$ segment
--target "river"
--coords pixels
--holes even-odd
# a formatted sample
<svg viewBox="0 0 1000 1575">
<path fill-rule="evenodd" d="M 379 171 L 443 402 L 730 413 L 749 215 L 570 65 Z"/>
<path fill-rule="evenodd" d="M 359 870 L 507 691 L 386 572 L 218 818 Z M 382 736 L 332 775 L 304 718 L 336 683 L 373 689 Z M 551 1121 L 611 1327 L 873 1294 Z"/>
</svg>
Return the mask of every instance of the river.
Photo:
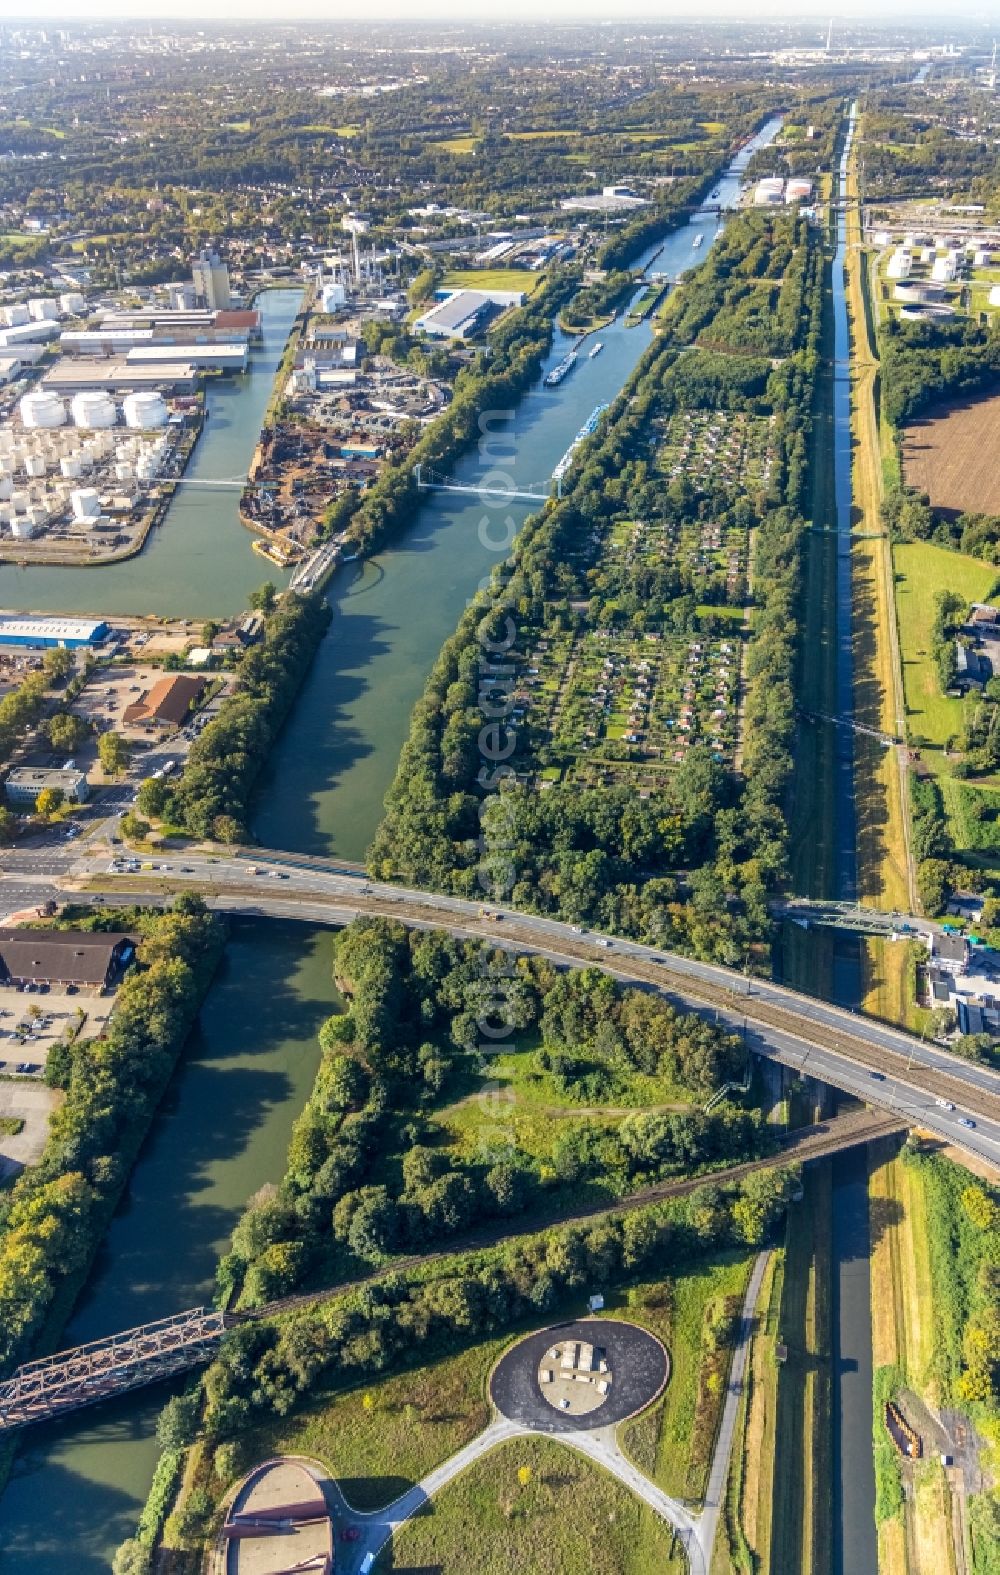
<svg viewBox="0 0 1000 1575">
<path fill-rule="evenodd" d="M 140 1160 L 65 1343 L 72 1343 L 203 1302 L 212 1295 L 215 1263 L 248 1196 L 281 1174 L 287 1141 L 319 1059 L 314 1033 L 334 1002 L 327 946 L 320 931 L 240 924 L 195 1036 Z M 492 510 L 478 501 L 430 494 L 403 538 L 376 560 L 339 570 L 328 591 L 335 618 L 268 768 L 254 830 L 270 845 L 362 857 L 376 827 L 413 707 L 439 649 L 499 552 L 486 538 L 520 526 L 531 505 Z M 156 1455 L 153 1426 L 163 1395 L 153 1392 L 29 1434 L 0 1507 L 0 1568 L 4 1575 L 62 1575 L 71 1550 L 74 1575 L 106 1573 L 115 1544 L 131 1532 L 148 1488 Z M 0 601 L 21 607 L 91 613 L 145 611 L 195 617 L 238 610 L 264 574 L 236 517 L 237 494 L 180 488 L 154 541 L 136 560 L 102 570 L 31 569 L 4 571 Z M 546 490 L 551 471 L 595 405 L 613 399 L 650 341 L 649 325 L 626 329 L 620 319 L 598 335 L 605 347 L 593 360 L 585 354 L 559 388 L 531 390 L 505 425 L 512 438 L 510 463 L 502 466 L 519 489 Z M 238 475 L 249 463 L 273 374 L 299 301 L 298 291 L 264 296 L 265 352 L 250 377 L 212 389 L 210 415 L 190 473 L 211 476 Z M 640 260 L 673 278 L 702 259 L 721 224 L 719 215 L 700 214 Z M 723 205 L 735 204 L 745 162 L 777 133 L 779 120 L 770 121 L 712 190 Z M 456 466 L 456 479 L 476 485 L 494 462 L 472 453 Z M 558 331 L 545 370 L 558 363 L 572 342 Z"/>
</svg>

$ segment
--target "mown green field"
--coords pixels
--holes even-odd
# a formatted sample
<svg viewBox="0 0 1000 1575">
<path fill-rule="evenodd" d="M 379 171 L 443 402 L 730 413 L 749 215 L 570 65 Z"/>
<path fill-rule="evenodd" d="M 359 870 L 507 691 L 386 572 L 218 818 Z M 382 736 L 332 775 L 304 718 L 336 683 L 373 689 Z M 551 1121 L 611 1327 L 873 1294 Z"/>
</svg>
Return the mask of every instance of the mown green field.
<svg viewBox="0 0 1000 1575">
<path fill-rule="evenodd" d="M 907 715 L 911 733 L 920 737 L 939 750 L 961 726 L 963 701 L 942 694 L 931 645 L 936 593 L 947 588 L 972 601 L 986 600 L 997 578 L 996 567 L 929 542 L 896 545 L 893 554 L 901 654 Z M 933 760 L 927 760 L 931 769 L 937 769 Z"/>
<path fill-rule="evenodd" d="M 666 1524 L 617 1481 L 560 1443 L 534 1437 L 514 1440 L 494 1450 L 447 1487 L 423 1514 L 405 1525 L 374 1567 L 379 1575 L 392 1571 L 437 1571 L 441 1575 L 511 1575 L 512 1570 L 547 1575 L 649 1575 L 649 1571 L 680 1572 L 687 1567 L 682 1551 L 672 1551 L 673 1536 Z"/>
<path fill-rule="evenodd" d="M 543 271 L 535 272 L 524 269 L 501 269 L 489 269 L 451 270 L 446 273 L 442 282 L 443 288 L 479 290 L 522 291 L 529 296 L 545 276 Z"/>
<path fill-rule="evenodd" d="M 703 1267 L 683 1275 L 665 1285 L 665 1306 L 658 1327 L 631 1309 L 623 1315 L 652 1328 L 670 1349 L 671 1373 L 663 1399 L 645 1414 L 622 1428 L 620 1441 L 625 1452 L 667 1493 L 685 1500 L 699 1501 L 704 1495 L 711 1452 L 724 1386 L 721 1380 L 703 1385 L 704 1335 L 707 1312 L 711 1304 L 730 1296 L 743 1299 L 751 1262 L 749 1254 L 733 1253 L 717 1257 Z M 724 1353 L 722 1365 L 729 1365 Z"/>
</svg>

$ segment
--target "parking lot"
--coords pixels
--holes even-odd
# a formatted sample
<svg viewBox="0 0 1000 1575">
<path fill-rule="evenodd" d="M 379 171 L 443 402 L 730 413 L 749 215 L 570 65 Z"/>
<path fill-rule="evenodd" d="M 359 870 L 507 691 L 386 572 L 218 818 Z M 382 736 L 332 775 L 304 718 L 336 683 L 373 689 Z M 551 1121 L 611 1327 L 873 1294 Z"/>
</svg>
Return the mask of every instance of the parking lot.
<svg viewBox="0 0 1000 1575">
<path fill-rule="evenodd" d="M 82 990 L 71 994 L 60 991 L 26 990 L 0 986 L 0 1116 L 22 1121 L 21 1130 L 15 1133 L 0 1132 L 0 1177 L 36 1162 L 45 1144 L 50 1116 L 61 1095 L 47 1086 L 42 1080 L 48 1056 L 54 1043 L 79 1035 L 92 1036 L 101 1032 L 113 1005 L 113 997 Z"/>
<path fill-rule="evenodd" d="M 38 987 L 22 991 L 10 986 L 0 987 L 0 1074 L 41 1077 L 52 1045 L 81 1031 L 90 1037 L 101 1032 L 113 1005 L 113 997 L 100 995 L 81 989 L 69 993 Z"/>
<path fill-rule="evenodd" d="M 125 667 L 100 667 L 95 670 L 73 706 L 74 711 L 91 722 L 101 731 L 112 730 L 133 741 L 147 741 L 155 735 L 155 729 L 150 726 L 125 727 L 122 718 L 125 709 L 151 688 L 163 675 L 158 667 L 137 665 Z"/>
<path fill-rule="evenodd" d="M 60 1097 L 57 1091 L 39 1082 L 0 1080 L 0 1118 L 11 1118 L 22 1123 L 21 1130 L 15 1134 L 0 1133 L 0 1180 L 38 1161 L 46 1140 L 50 1116 Z"/>
</svg>

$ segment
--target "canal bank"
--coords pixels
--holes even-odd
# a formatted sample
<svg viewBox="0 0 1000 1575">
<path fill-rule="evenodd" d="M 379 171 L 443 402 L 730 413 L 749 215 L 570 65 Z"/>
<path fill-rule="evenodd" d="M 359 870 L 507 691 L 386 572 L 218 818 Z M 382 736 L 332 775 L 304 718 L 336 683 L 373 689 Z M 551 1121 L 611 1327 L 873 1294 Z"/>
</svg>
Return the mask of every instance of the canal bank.
<svg viewBox="0 0 1000 1575">
<path fill-rule="evenodd" d="M 136 1169 L 125 1207 L 112 1226 L 102 1257 L 66 1340 L 75 1342 L 210 1298 L 216 1262 L 249 1195 L 282 1172 L 288 1137 L 312 1080 L 318 1055 L 314 1032 L 333 1004 L 328 945 L 304 928 L 241 927 L 203 1012 L 202 1025 Z M 268 769 L 255 829 L 270 845 L 362 856 L 375 828 L 416 700 L 445 637 L 526 516 L 526 507 L 495 507 L 431 495 L 403 537 L 376 561 L 341 568 L 329 588 L 335 619 Z M 28 1436 L 0 1508 L 3 1575 L 54 1575 L 68 1564 L 85 1575 L 107 1570 L 113 1549 L 131 1531 L 148 1488 L 156 1453 L 153 1428 L 162 1390 Z M 594 406 L 615 397 L 649 343 L 650 330 L 616 323 L 602 334 L 605 350 L 593 360 L 584 358 L 557 389 L 539 388 L 490 426 L 490 452 L 470 454 L 457 468 L 456 480 L 481 484 L 488 470 L 502 469 L 517 488 L 543 483 Z M 24 605 L 95 611 L 92 598 L 73 603 L 60 584 L 91 598 L 105 582 L 116 611 L 167 611 L 196 618 L 219 610 L 220 576 L 231 574 L 224 606 L 241 605 L 262 575 L 235 514 L 240 493 L 210 493 L 211 595 L 181 558 L 162 559 L 162 579 L 150 572 L 146 592 L 120 577 L 172 547 L 173 508 L 189 507 L 182 488 L 150 553 L 103 576 L 54 570 L 50 600 L 38 571 L 23 571 Z M 700 214 L 645 255 L 672 278 L 704 257 L 695 236 L 713 237 L 721 220 Z M 232 457 L 215 443 L 212 412 L 197 461 L 207 475 L 237 475 Z M 745 162 L 778 131 L 776 119 L 745 149 L 721 183 L 720 201 L 734 204 Z M 561 359 L 572 341 L 557 332 L 545 373 Z M 260 424 L 242 429 L 248 463 Z M 269 356 L 281 331 L 267 312 Z M 285 309 L 290 327 L 298 293 Z"/>
<path fill-rule="evenodd" d="M 833 1170 L 832 1317 L 834 1474 L 833 1575 L 877 1570 L 874 1463 L 871 1442 L 873 1352 L 872 1348 L 870 1242 L 866 1151 L 858 1150 L 837 1157 Z M 847 218 L 842 205 L 837 213 L 837 247 L 833 262 L 834 346 L 834 417 L 837 532 L 837 663 L 836 716 L 853 719 L 855 702 L 855 651 L 851 403 L 851 347 L 846 294 Z M 855 900 L 858 888 L 858 823 L 855 774 L 855 736 L 849 726 L 836 727 L 836 895 L 842 900 Z M 855 940 L 836 946 L 834 953 L 834 998 L 841 1004 L 856 1006 L 862 997 L 861 945 Z M 857 107 L 853 106 L 837 179 L 841 205 L 846 200 Z"/>
<path fill-rule="evenodd" d="M 338 569 L 328 589 L 335 616 L 289 721 L 260 781 L 253 832 L 264 845 L 362 860 L 379 821 L 414 707 L 444 640 L 453 631 L 467 603 L 507 550 L 532 506 L 446 493 L 429 493 L 406 534 L 376 559 Z M 648 323 L 626 328 L 624 311 L 599 336 L 604 347 L 597 357 L 580 356 L 571 372 L 553 389 L 541 382 L 510 412 L 497 412 L 488 422 L 488 442 L 453 466 L 454 482 L 472 488 L 501 484 L 513 490 L 548 492 L 552 471 L 595 407 L 614 398 L 651 342 Z M 721 214 L 693 214 L 689 222 L 649 248 L 636 263 L 675 278 L 701 261 L 722 225 Z M 742 172 L 754 151 L 773 140 L 781 121 L 769 120 L 713 189 L 724 208 L 737 203 Z M 541 377 L 557 366 L 577 342 L 557 329 Z"/>
<path fill-rule="evenodd" d="M 311 1089 L 319 1059 L 318 1028 L 338 1003 L 331 976 L 329 932 L 288 923 L 266 925 L 245 921 L 235 923 L 225 959 L 98 1257 L 92 1277 L 64 1337 L 68 1346 L 206 1302 L 212 1295 L 216 1265 L 249 1196 L 282 1175 L 293 1124 Z M 116 1544 L 130 1534 L 147 1493 L 158 1453 L 154 1428 L 165 1395 L 162 1387 L 26 1433 L 0 1507 L 0 1567 L 5 1575 L 106 1575 Z"/>
</svg>

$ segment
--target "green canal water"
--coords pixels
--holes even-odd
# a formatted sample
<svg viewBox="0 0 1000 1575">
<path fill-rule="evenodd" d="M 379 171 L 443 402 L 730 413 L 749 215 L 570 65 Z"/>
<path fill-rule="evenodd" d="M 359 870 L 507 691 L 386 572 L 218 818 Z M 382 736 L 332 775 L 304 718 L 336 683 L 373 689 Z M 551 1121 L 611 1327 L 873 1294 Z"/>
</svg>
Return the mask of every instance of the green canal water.
<svg viewBox="0 0 1000 1575">
<path fill-rule="evenodd" d="M 318 1064 L 316 1029 L 334 1004 L 328 936 L 306 926 L 239 924 L 194 1036 L 64 1343 L 74 1343 L 210 1300 L 215 1263 L 248 1196 L 282 1172 L 287 1141 Z M 378 560 L 341 568 L 328 589 L 335 618 L 261 785 L 255 829 L 262 843 L 361 858 L 377 824 L 413 707 L 444 638 L 527 514 L 529 508 L 437 494 L 429 496 L 403 538 Z M 114 1548 L 132 1529 L 148 1489 L 156 1454 L 152 1428 L 164 1395 L 161 1389 L 28 1433 L 0 1508 L 1 1575 L 94 1575 L 107 1571 Z M 180 488 L 155 539 L 138 559 L 104 570 L 0 570 L 0 606 L 95 613 L 157 612 L 197 618 L 240 610 L 250 589 L 272 574 L 252 553 L 235 511 L 239 493 Z M 455 479 L 472 486 L 501 471 L 512 488 L 546 491 L 552 469 L 595 406 L 614 397 L 650 341 L 648 326 L 625 330 L 620 320 L 599 335 L 605 348 L 592 360 L 585 354 L 558 389 L 533 389 L 506 420 L 496 412 L 490 456 L 471 452 L 456 468 Z M 266 345 L 250 377 L 212 389 L 210 418 L 189 474 L 224 477 L 246 472 L 274 372 L 301 296 L 277 291 L 262 298 Z M 716 215 L 697 215 L 646 261 L 672 278 L 701 259 L 721 223 Z M 773 138 L 779 123 L 773 120 L 718 184 L 716 201 L 735 202 L 742 169 L 754 148 Z M 546 370 L 560 360 L 571 343 L 558 333 Z M 503 431 L 509 435 L 509 459 L 499 458 Z"/>
<path fill-rule="evenodd" d="M 319 1059 L 318 1028 L 337 1003 L 330 967 L 330 932 L 297 925 L 235 921 L 225 960 L 114 1221 L 85 1294 L 67 1331 L 66 1344 L 78 1343 L 203 1303 L 211 1294 L 216 1264 L 247 1199 L 264 1183 L 280 1179 L 293 1123 L 312 1085 Z M 107 1571 L 115 1545 L 132 1532 L 158 1456 L 153 1427 L 165 1395 L 161 1388 L 86 1412 L 62 1424 L 40 1427 L 27 1433 L 0 1508 L 0 1567 L 6 1575 L 96 1575 Z"/>
</svg>

